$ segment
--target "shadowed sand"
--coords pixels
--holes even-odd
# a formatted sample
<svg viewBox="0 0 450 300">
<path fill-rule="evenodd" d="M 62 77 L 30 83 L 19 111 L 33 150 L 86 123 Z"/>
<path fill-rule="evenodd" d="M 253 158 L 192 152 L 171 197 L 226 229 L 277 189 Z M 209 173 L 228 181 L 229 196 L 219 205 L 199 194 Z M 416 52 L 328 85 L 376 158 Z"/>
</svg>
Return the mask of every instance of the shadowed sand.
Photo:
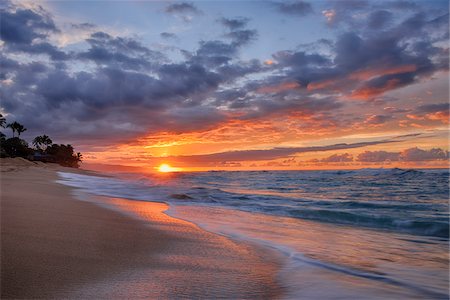
<svg viewBox="0 0 450 300">
<path fill-rule="evenodd" d="M 274 278 L 279 266 L 279 258 L 263 250 L 203 231 L 193 224 L 169 217 L 162 212 L 168 208 L 165 204 L 142 202 L 111 198 L 89 198 L 100 205 L 74 199 L 69 188 L 54 182 L 58 179 L 56 170 L 73 171 L 68 169 L 49 165 L 34 164 L 27 161 L 1 159 L 1 298 L 173 298 L 177 297 L 198 298 L 279 298 L 282 290 Z"/>
</svg>

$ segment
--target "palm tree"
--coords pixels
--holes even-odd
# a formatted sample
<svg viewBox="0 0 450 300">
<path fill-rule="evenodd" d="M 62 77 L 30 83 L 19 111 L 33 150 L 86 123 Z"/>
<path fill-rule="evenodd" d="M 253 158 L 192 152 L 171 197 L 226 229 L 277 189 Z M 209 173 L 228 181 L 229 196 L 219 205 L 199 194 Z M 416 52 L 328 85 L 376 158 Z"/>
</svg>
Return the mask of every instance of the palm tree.
<svg viewBox="0 0 450 300">
<path fill-rule="evenodd" d="M 19 137 L 20 137 L 20 134 L 27 130 L 23 125 L 15 121 L 15 122 L 9 124 L 5 127 L 11 128 L 11 129 L 13 133 L 13 137 L 15 137 L 15 132 L 17 132 Z"/>
<path fill-rule="evenodd" d="M 19 135 L 28 129 L 26 128 L 22 125 L 18 123 L 16 124 L 18 124 L 16 130 L 18 134 L 19 138 L 21 136 Z"/>
<path fill-rule="evenodd" d="M 0 114 L 0 127 L 5 128 L 6 126 L 6 119 L 2 116 L 4 115 Z"/>
<path fill-rule="evenodd" d="M 11 128 L 11 129 L 13 133 L 13 139 L 15 136 L 16 128 L 15 123 L 18 123 L 16 122 L 12 123 L 11 123 L 6 126 L 7 128 Z"/>
<path fill-rule="evenodd" d="M 43 151 L 42 146 L 45 146 L 46 148 L 53 143 L 51 139 L 46 135 L 41 135 L 43 136 L 38 136 L 34 139 L 32 143 L 38 150 Z M 45 152 L 45 149 L 44 150 Z"/>
</svg>

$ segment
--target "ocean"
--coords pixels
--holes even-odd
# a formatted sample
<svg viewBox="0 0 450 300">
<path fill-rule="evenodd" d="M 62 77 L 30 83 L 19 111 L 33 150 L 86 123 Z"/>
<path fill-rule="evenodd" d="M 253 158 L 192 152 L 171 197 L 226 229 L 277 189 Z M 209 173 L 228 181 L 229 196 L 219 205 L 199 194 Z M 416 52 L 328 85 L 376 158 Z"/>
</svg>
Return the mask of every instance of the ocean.
<svg viewBox="0 0 450 300">
<path fill-rule="evenodd" d="M 74 187 L 79 198 L 88 199 L 87 195 L 117 197 L 140 201 L 164 202 L 170 205 L 169 215 L 192 222 L 206 230 L 238 240 L 252 243 L 276 251 L 286 258 L 286 264 L 277 276 L 287 291 L 286 298 L 357 299 L 387 299 L 449 299 L 449 169 L 364 169 L 359 170 L 325 171 L 224 171 L 157 173 L 114 173 L 107 177 L 60 172 L 58 182 Z"/>
</svg>

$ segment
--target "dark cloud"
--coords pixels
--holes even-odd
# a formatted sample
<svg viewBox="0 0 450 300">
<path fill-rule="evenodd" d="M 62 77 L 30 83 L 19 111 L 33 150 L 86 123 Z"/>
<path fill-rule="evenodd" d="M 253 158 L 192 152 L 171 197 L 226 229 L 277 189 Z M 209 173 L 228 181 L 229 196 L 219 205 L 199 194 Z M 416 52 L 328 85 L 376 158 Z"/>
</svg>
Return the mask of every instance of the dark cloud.
<svg viewBox="0 0 450 300">
<path fill-rule="evenodd" d="M 255 30 L 235 30 L 225 35 L 228 37 L 232 40 L 233 44 L 237 46 L 242 46 L 247 44 L 253 40 L 257 39 L 257 31 Z"/>
<path fill-rule="evenodd" d="M 197 50 L 194 54 L 190 54 L 189 61 L 196 64 L 203 65 L 213 68 L 228 64 L 237 54 L 237 47 L 234 45 L 226 43 L 222 41 L 216 40 L 211 41 L 201 41 Z"/>
<path fill-rule="evenodd" d="M 182 3 L 177 3 L 171 4 L 166 7 L 165 11 L 169 13 L 200 13 L 200 10 L 196 8 L 194 4 L 193 3 L 181 2 Z"/>
<path fill-rule="evenodd" d="M 310 3 L 305 1 L 297 0 L 298 1 L 282 2 L 274 2 L 273 5 L 281 12 L 285 14 L 292 15 L 304 16 L 313 12 L 313 11 L 312 7 Z"/>
<path fill-rule="evenodd" d="M 428 22 L 423 13 L 418 13 L 379 35 L 368 34 L 353 32 L 348 32 L 341 35 L 336 42 L 335 47 L 336 55 L 334 59 L 335 67 L 325 74 L 335 74 L 330 76 L 323 76 L 322 80 L 335 79 L 338 85 L 347 87 L 347 92 L 352 89 L 352 98 L 370 99 L 387 91 L 412 84 L 440 70 L 448 70 L 448 55 L 443 55 L 442 49 L 435 46 L 429 38 Z M 347 76 L 346 81 L 339 81 L 343 76 Z M 448 27 L 440 31 L 448 33 Z"/>
<path fill-rule="evenodd" d="M 245 27 L 249 21 L 251 19 L 242 17 L 236 18 L 225 18 L 223 17 L 218 20 L 219 22 L 230 30 L 233 31 L 235 30 L 239 30 Z"/>
<path fill-rule="evenodd" d="M 36 39 L 41 39 L 47 37 L 49 32 L 57 32 L 58 30 L 52 20 L 46 14 L 40 14 L 28 9 L 18 9 L 14 11 L 7 11 L 1 8 L 0 13 L 0 31 L 1 39 L 7 44 L 31 44 Z"/>
<path fill-rule="evenodd" d="M 166 32 L 162 32 L 161 34 L 160 32 L 160 36 L 165 39 L 172 39 L 177 38 L 177 35 L 173 33 Z"/>
<path fill-rule="evenodd" d="M 271 97 L 264 97 L 255 103 L 251 103 L 247 107 L 248 109 L 246 114 L 240 118 L 245 119 L 249 119 L 266 117 L 272 115 L 294 112 L 310 117 L 321 112 L 332 111 L 336 110 L 342 106 L 342 104 L 332 98 L 317 99 L 305 97 L 298 99 L 292 99 L 288 96 L 282 97 L 275 96 Z M 331 116 L 327 115 L 325 118 Z"/>
<path fill-rule="evenodd" d="M 419 9 L 419 7 L 417 3 L 410 1 L 399 0 L 397 1 L 392 1 L 386 2 L 379 5 L 385 8 L 388 8 L 400 10 L 414 10 Z"/>
<path fill-rule="evenodd" d="M 165 9 L 165 13 L 173 14 L 181 17 L 185 22 L 189 22 L 191 21 L 193 16 L 202 14 L 202 11 L 197 8 L 193 3 L 183 2 L 179 2 L 181 3 L 176 3 L 168 5 Z"/>
<path fill-rule="evenodd" d="M 365 0 L 334 0 L 336 1 L 331 1 L 337 9 L 342 10 L 348 10 L 352 11 L 359 10 L 367 9 L 369 6 L 369 1 Z"/>
<path fill-rule="evenodd" d="M 381 29 L 388 25 L 391 21 L 394 15 L 390 12 L 385 10 L 378 10 L 373 12 L 372 12 L 369 17 L 368 24 L 368 28 L 376 30 Z"/>
<path fill-rule="evenodd" d="M 0 13 L 0 35 L 1 39 L 5 44 L 6 50 L 13 52 L 22 52 L 30 54 L 45 54 L 54 60 L 65 60 L 69 58 L 67 54 L 45 40 L 49 35 L 51 33 L 60 32 L 48 14 L 43 11 L 39 13 L 28 9 L 18 9 L 9 11 L 1 8 Z"/>
<path fill-rule="evenodd" d="M 440 112 L 448 112 L 450 108 L 449 106 L 450 104 L 448 103 L 438 103 L 436 104 L 428 104 L 419 106 L 413 111 L 416 113 L 420 114 L 424 114 Z"/>
<path fill-rule="evenodd" d="M 72 26 L 73 28 L 85 30 L 95 29 L 97 26 L 95 24 L 84 22 L 86 23 L 72 24 Z"/>
<path fill-rule="evenodd" d="M 62 51 L 55 46 L 47 42 L 38 43 L 29 45 L 23 44 L 19 44 L 9 45 L 8 48 L 11 51 L 24 52 L 31 55 L 36 54 L 44 54 L 49 56 L 52 60 L 57 61 L 67 60 L 71 58 L 71 55 L 66 53 L 67 52 Z"/>
<path fill-rule="evenodd" d="M 163 60 L 164 58 L 163 54 L 157 51 L 153 51 L 146 47 L 136 40 L 131 38 L 113 37 L 104 32 L 94 32 L 90 36 L 86 41 L 90 44 L 90 48 L 86 51 L 77 54 L 77 58 L 79 59 L 92 61 L 99 65 L 103 66 L 107 65 L 110 66 L 112 65 L 126 69 L 138 70 L 141 69 L 147 69 L 154 65 L 154 62 Z"/>
<path fill-rule="evenodd" d="M 255 30 L 245 29 L 246 26 L 249 20 L 248 18 L 236 18 L 232 19 L 224 18 L 217 20 L 224 25 L 229 31 L 224 37 L 231 39 L 233 47 L 239 47 L 243 46 L 256 39 L 259 33 Z"/>
</svg>

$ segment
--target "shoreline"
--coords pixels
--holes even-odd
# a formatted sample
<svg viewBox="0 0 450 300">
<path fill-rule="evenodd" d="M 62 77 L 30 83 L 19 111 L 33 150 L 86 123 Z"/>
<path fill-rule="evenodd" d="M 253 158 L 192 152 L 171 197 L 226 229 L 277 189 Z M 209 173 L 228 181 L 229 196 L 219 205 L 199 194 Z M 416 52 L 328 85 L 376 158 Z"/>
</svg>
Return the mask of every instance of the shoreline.
<svg viewBox="0 0 450 300">
<path fill-rule="evenodd" d="M 141 220 L 101 206 L 75 199 L 72 193 L 74 189 L 55 182 L 58 178 L 56 171 L 73 172 L 86 172 L 61 167 L 14 161 L 2 160 L 1 187 L 1 298 L 86 298 L 123 297 L 142 298 L 147 297 L 256 298 L 280 298 L 284 291 L 275 278 L 281 266 L 280 260 L 267 251 L 202 230 L 195 224 L 173 218 L 163 213 L 169 206 L 155 202 L 141 202 L 117 198 L 110 198 L 115 206 L 145 218 Z"/>
</svg>

